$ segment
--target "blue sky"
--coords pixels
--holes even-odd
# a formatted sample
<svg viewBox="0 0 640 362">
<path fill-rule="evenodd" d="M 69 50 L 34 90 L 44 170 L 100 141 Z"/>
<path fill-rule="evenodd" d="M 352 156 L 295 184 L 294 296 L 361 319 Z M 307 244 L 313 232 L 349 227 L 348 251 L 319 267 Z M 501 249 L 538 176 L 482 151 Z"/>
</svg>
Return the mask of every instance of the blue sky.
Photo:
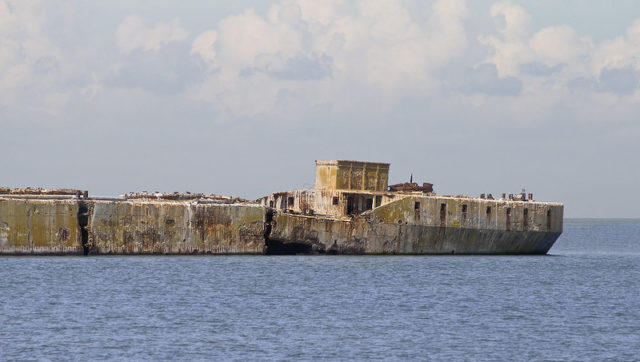
<svg viewBox="0 0 640 362">
<path fill-rule="evenodd" d="M 142 190 L 207 192 L 256 198 L 274 191 L 312 187 L 315 159 L 352 159 L 391 162 L 391 182 L 405 181 L 412 172 L 415 180 L 433 182 L 436 192 L 444 194 L 516 193 L 524 187 L 539 200 L 563 201 L 567 217 L 640 217 L 639 170 L 640 141 L 640 5 L 635 1 L 327 1 L 157 1 L 65 2 L 0 0 L 0 150 L 4 160 L 0 173 L 2 186 L 80 187 L 100 196 Z"/>
</svg>

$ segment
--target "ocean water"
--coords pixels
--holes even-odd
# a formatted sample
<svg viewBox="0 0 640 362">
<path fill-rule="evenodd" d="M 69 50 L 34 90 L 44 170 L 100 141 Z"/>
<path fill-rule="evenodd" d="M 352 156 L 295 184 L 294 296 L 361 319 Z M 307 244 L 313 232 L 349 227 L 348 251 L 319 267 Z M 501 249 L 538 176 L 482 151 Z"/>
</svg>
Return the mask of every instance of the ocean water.
<svg viewBox="0 0 640 362">
<path fill-rule="evenodd" d="M 303 256 L 85 257 L 0 257 L 0 360 L 366 360 L 608 360 L 625 361 L 640 360 L 640 220 L 602 220 L 568 219 L 563 234 L 548 256 L 415 256 L 401 257 Z"/>
</svg>

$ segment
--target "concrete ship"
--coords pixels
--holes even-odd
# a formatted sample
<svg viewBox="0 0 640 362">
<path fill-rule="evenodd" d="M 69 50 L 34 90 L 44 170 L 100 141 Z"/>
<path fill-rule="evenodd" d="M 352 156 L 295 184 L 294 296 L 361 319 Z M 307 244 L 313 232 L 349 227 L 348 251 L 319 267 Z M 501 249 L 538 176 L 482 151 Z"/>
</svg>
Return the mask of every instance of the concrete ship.
<svg viewBox="0 0 640 362">
<path fill-rule="evenodd" d="M 0 188 L 0 254 L 57 254 L 397 254 L 546 254 L 562 232 L 563 208 L 562 203 L 533 201 L 533 194 L 504 194 L 496 200 L 491 194 L 478 197 L 437 195 L 429 182 L 419 185 L 412 181 L 388 186 L 389 164 L 342 160 L 316 161 L 315 185 L 313 189 L 277 192 L 255 201 L 216 195 L 181 193 L 131 193 L 116 198 L 90 197 L 87 191 L 69 189 L 56 190 Z"/>
</svg>

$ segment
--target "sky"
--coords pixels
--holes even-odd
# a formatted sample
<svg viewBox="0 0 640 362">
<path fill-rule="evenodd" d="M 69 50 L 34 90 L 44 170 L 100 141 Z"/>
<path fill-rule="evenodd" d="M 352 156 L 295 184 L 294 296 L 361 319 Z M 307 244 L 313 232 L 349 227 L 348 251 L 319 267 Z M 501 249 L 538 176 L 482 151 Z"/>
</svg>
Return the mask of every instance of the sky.
<svg viewBox="0 0 640 362">
<path fill-rule="evenodd" d="M 518 193 L 524 187 L 536 200 L 564 202 L 566 217 L 640 217 L 640 1 L 526 0 L 349 1 L 331 0 L 177 1 L 159 0 L 68 1 L 0 0 L 0 186 L 87 189 L 91 195 L 111 196 L 133 191 L 189 191 L 238 196 L 253 199 L 278 191 L 313 187 L 315 159 L 345 159 L 391 163 L 390 184 L 408 181 L 431 182 L 438 194 L 478 196 L 482 193 Z"/>
</svg>

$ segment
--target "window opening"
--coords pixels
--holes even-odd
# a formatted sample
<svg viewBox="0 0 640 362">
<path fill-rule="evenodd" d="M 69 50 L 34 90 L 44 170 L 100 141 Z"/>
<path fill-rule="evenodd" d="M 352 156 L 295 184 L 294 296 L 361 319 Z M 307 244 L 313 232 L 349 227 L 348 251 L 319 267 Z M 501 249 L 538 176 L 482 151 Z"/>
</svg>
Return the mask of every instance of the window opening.
<svg viewBox="0 0 640 362">
<path fill-rule="evenodd" d="M 509 231 L 510 231 L 511 227 L 511 208 L 507 208 L 506 213 L 506 230 Z"/>
<path fill-rule="evenodd" d="M 440 222 L 441 226 L 445 226 L 446 222 L 446 204 L 444 203 L 442 203 L 440 209 Z"/>
<path fill-rule="evenodd" d="M 355 200 L 353 196 L 349 196 L 347 199 L 347 214 L 354 214 L 356 210 L 356 205 Z"/>
<path fill-rule="evenodd" d="M 365 211 L 366 210 L 371 210 L 373 207 L 373 199 L 368 198 L 369 199 L 366 199 Z"/>
</svg>

